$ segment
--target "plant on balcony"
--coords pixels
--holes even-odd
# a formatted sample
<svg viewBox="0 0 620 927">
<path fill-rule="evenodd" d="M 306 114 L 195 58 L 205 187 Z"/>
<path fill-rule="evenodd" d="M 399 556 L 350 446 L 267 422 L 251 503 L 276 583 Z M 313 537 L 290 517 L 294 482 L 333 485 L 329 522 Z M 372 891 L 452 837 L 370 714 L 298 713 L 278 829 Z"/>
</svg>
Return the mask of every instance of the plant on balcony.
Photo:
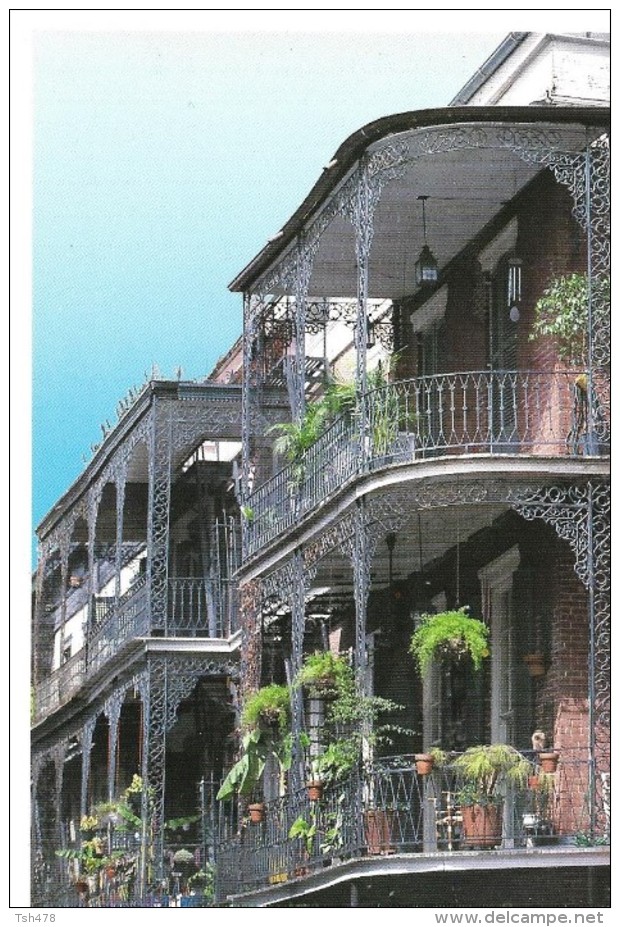
<svg viewBox="0 0 620 927">
<path fill-rule="evenodd" d="M 124 790 L 121 802 L 132 812 L 137 815 L 141 815 L 142 803 L 142 797 L 144 790 L 144 784 L 141 776 L 137 774 L 133 774 L 131 784 Z M 153 789 L 149 787 L 147 790 L 147 804 L 151 804 L 153 797 Z"/>
<path fill-rule="evenodd" d="M 306 656 L 301 669 L 294 681 L 294 685 L 304 687 L 312 698 L 335 698 L 342 689 L 353 684 L 353 672 L 347 659 L 330 651 L 317 651 Z"/>
<path fill-rule="evenodd" d="M 202 868 L 190 876 L 187 883 L 190 890 L 201 894 L 205 903 L 210 903 L 213 901 L 215 889 L 215 880 L 214 867 L 207 862 Z"/>
<path fill-rule="evenodd" d="M 421 623 L 412 636 L 409 649 L 415 660 L 422 676 L 426 674 L 433 660 L 446 659 L 457 661 L 469 656 L 475 670 L 479 670 L 483 661 L 489 654 L 488 629 L 483 622 L 468 615 L 468 608 L 464 607 L 457 610 L 446 611 L 438 614 L 423 615 Z"/>
<path fill-rule="evenodd" d="M 272 684 L 258 690 L 247 699 L 242 712 L 241 721 L 244 731 L 241 746 L 241 757 L 229 772 L 217 794 L 218 800 L 228 800 L 236 794 L 247 797 L 253 794 L 262 777 L 267 760 L 271 756 L 276 760 L 280 771 L 280 787 L 282 792 L 284 787 L 284 773 L 289 768 L 291 759 L 290 710 L 290 693 L 286 686 Z"/>
<path fill-rule="evenodd" d="M 288 835 L 290 839 L 298 839 L 304 841 L 306 854 L 311 856 L 313 849 L 314 843 L 317 832 L 317 819 L 316 812 L 311 812 L 309 821 L 302 815 L 298 816 L 291 826 Z"/>
<path fill-rule="evenodd" d="M 551 280 L 534 307 L 534 321 L 530 335 L 531 342 L 542 337 L 550 337 L 554 339 L 559 357 L 567 366 L 587 367 L 588 339 L 588 275 L 584 273 L 571 273 L 556 277 Z M 610 298 L 610 282 L 608 277 L 592 278 L 592 290 L 595 312 L 598 307 L 608 309 Z"/>
<path fill-rule="evenodd" d="M 319 756 L 313 759 L 314 768 L 325 783 L 332 784 L 344 779 L 379 747 L 388 746 L 392 743 L 395 734 L 412 735 L 411 731 L 398 725 L 382 722 L 382 716 L 403 710 L 404 706 L 380 696 L 360 695 L 355 685 L 353 672 L 347 682 L 342 684 L 336 699 L 329 703 L 321 733 L 326 745 Z"/>
<path fill-rule="evenodd" d="M 464 845 L 468 847 L 494 847 L 501 841 L 502 819 L 502 803 L 506 787 L 510 785 L 525 789 L 531 768 L 530 763 L 514 747 L 504 744 L 471 746 L 453 762 L 452 767 L 462 778 L 463 783 L 455 798 L 461 809 Z"/>
<path fill-rule="evenodd" d="M 445 766 L 449 755 L 438 747 L 434 747 L 425 753 L 415 754 L 414 759 L 417 771 L 419 775 L 429 775 L 434 768 L 440 768 Z"/>
<path fill-rule="evenodd" d="M 322 397 L 306 404 L 304 415 L 299 422 L 278 423 L 270 428 L 268 432 L 276 434 L 274 445 L 275 452 L 283 457 L 292 468 L 293 479 L 295 483 L 302 483 L 305 474 L 304 455 L 338 417 L 351 412 L 355 406 L 355 384 L 347 382 L 333 382 L 328 384 Z"/>
</svg>

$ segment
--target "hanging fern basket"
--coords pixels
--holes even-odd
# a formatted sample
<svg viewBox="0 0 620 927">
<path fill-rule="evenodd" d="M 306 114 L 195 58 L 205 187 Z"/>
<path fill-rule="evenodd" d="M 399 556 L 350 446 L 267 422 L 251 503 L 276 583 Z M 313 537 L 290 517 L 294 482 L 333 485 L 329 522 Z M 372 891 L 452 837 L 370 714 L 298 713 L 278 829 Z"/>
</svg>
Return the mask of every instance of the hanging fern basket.
<svg viewBox="0 0 620 927">
<path fill-rule="evenodd" d="M 461 609 L 423 616 L 421 623 L 412 636 L 409 650 L 417 664 L 421 675 L 425 676 L 432 662 L 446 660 L 457 663 L 465 659 L 471 659 L 474 669 L 479 671 L 483 661 L 489 654 L 489 646 L 488 642 L 489 630 L 483 622 L 468 615 L 468 608 Z"/>
</svg>

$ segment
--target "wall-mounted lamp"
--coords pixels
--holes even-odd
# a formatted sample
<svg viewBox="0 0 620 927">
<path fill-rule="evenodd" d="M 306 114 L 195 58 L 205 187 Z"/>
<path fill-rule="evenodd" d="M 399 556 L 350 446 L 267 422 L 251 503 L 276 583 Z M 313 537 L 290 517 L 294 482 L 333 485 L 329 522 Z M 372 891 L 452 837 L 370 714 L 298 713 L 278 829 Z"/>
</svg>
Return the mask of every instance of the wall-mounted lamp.
<svg viewBox="0 0 620 927">
<path fill-rule="evenodd" d="M 370 349 L 376 346 L 376 339 L 375 335 L 374 324 L 368 317 L 366 323 L 366 348 Z"/>
<path fill-rule="evenodd" d="M 519 307 L 521 300 L 521 282 L 522 260 L 516 257 L 511 257 L 508 261 L 507 300 L 510 320 L 515 323 L 519 321 L 520 315 L 520 311 Z"/>
<path fill-rule="evenodd" d="M 423 234 L 424 242 L 420 255 L 415 265 L 415 281 L 418 286 L 423 287 L 433 286 L 437 283 L 438 277 L 438 265 L 434 256 L 427 243 L 425 205 L 428 195 L 421 195 L 417 198 L 422 201 Z"/>
</svg>

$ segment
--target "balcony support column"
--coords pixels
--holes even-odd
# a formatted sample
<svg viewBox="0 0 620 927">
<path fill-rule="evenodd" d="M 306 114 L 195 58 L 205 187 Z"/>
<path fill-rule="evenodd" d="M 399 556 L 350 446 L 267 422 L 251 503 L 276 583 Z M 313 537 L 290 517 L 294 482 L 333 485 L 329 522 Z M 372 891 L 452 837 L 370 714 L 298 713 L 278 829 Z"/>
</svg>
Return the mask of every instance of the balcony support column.
<svg viewBox="0 0 620 927">
<path fill-rule="evenodd" d="M 608 792 L 610 757 L 609 752 L 610 712 L 611 607 L 610 600 L 610 538 L 609 529 L 610 507 L 610 487 L 608 483 L 589 483 L 583 487 L 544 487 L 511 493 L 511 504 L 527 521 L 539 518 L 551 525 L 558 536 L 569 543 L 575 556 L 574 571 L 587 589 L 589 628 L 588 687 L 589 719 L 589 823 L 592 837 L 609 834 L 609 797 Z"/>
<path fill-rule="evenodd" d="M 354 663 L 357 687 L 360 695 L 368 695 L 366 631 L 367 623 L 367 606 L 371 583 L 370 572 L 373 550 L 366 514 L 365 499 L 358 500 L 356 511 L 356 528 L 353 540 L 352 558 L 355 608 L 355 640 Z"/>
<path fill-rule="evenodd" d="M 45 621 L 46 612 L 44 598 L 46 564 L 47 566 L 46 553 L 40 544 L 35 583 L 35 600 L 33 638 L 34 648 L 33 683 L 36 689 L 41 682 L 45 669 L 49 667 L 49 662 L 53 654 L 53 630 Z M 44 654 L 47 654 L 47 667 L 43 665 Z"/>
<path fill-rule="evenodd" d="M 148 546 L 149 604 L 150 629 L 166 633 L 167 625 L 168 562 L 171 477 L 171 459 L 172 429 L 169 404 L 155 396 L 153 403 L 149 447 L 149 484 L 147 541 Z"/>
<path fill-rule="evenodd" d="M 83 726 L 81 734 L 81 748 L 82 756 L 81 779 L 80 812 L 81 818 L 88 813 L 88 804 L 89 786 L 91 762 L 91 755 L 93 736 L 96 724 L 96 717 L 94 715 L 87 719 Z"/>
<path fill-rule="evenodd" d="M 116 783 L 116 772 L 118 748 L 118 738 L 121 712 L 125 694 L 125 689 L 113 693 L 106 701 L 104 705 L 104 713 L 108 720 L 108 744 L 107 767 L 107 782 L 108 800 L 113 801 Z"/>
<path fill-rule="evenodd" d="M 305 623 L 305 604 L 306 578 L 304 574 L 303 551 L 299 549 L 293 554 L 293 586 L 290 599 L 292 631 L 291 658 L 291 680 L 295 679 L 301 669 L 303 660 L 303 646 Z M 299 736 L 303 728 L 303 694 L 300 686 L 292 686 L 291 691 L 292 742 L 292 759 L 290 773 L 291 792 L 296 792 L 303 783 L 303 752 L 299 742 Z"/>
<path fill-rule="evenodd" d="M 61 596 L 59 650 L 59 666 L 62 666 L 65 638 L 66 624 L 67 602 L 68 566 L 71 534 L 69 528 L 62 533 L 60 546 L 61 566 Z"/>
<path fill-rule="evenodd" d="M 251 386 L 250 382 L 251 370 L 251 363 L 255 330 L 252 308 L 252 295 L 246 292 L 243 295 L 243 345 L 242 410 L 242 467 L 241 498 L 244 503 L 250 492 L 249 483 L 250 461 L 251 407 Z"/>
<path fill-rule="evenodd" d="M 294 341 L 295 347 L 295 353 L 294 368 L 290 393 L 291 407 L 294 421 L 300 422 L 303 418 L 305 410 L 305 339 L 306 317 L 306 304 L 311 272 L 311 264 L 305 244 L 305 236 L 301 233 L 297 245 L 295 283 Z"/>
<path fill-rule="evenodd" d="M 115 608 L 118 609 L 121 592 L 121 574 L 123 563 L 123 526 L 126 478 L 126 463 L 120 467 L 116 477 L 116 539 L 115 562 Z"/>
<path fill-rule="evenodd" d="M 95 597 L 98 592 L 98 578 L 96 574 L 97 566 L 95 555 L 96 531 L 99 507 L 102 495 L 101 488 L 96 484 L 89 493 L 87 507 L 87 516 L 88 538 L 87 546 L 88 560 L 88 595 L 87 618 L 84 643 L 85 649 L 85 665 L 88 669 L 90 634 L 95 624 Z"/>
<path fill-rule="evenodd" d="M 355 233 L 355 250 L 357 274 L 357 314 L 355 332 L 356 370 L 356 384 L 359 414 L 360 446 L 363 453 L 367 431 L 367 411 L 366 406 L 367 372 L 366 366 L 368 311 L 367 303 L 368 297 L 368 263 L 374 231 L 373 224 L 374 209 L 378 200 L 380 188 L 370 183 L 367 160 L 363 160 L 358 167 L 356 195 L 350 201 L 348 209 Z"/>
<path fill-rule="evenodd" d="M 54 814 L 57 834 L 58 848 L 66 849 L 66 836 L 62 819 L 62 793 L 64 777 L 64 768 L 66 752 L 66 741 L 60 741 L 53 749 L 52 753 L 55 772 Z"/>
<path fill-rule="evenodd" d="M 240 665 L 240 680 L 239 699 L 242 705 L 246 698 L 260 687 L 262 666 L 262 632 L 261 609 L 261 583 L 257 580 L 252 580 L 240 587 L 239 593 L 241 634 Z"/>
</svg>

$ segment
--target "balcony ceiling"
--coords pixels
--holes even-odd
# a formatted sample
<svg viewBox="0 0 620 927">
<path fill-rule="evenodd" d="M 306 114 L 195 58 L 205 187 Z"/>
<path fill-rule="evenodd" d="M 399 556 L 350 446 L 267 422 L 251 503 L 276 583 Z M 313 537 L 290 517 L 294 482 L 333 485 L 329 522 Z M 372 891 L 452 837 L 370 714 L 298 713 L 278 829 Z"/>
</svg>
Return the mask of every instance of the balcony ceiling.
<svg viewBox="0 0 620 927">
<path fill-rule="evenodd" d="M 405 168 L 403 176 L 387 183 L 375 213 L 373 242 L 369 264 L 369 295 L 374 298 L 402 298 L 415 292 L 414 267 L 424 243 L 421 194 L 427 196 L 426 207 L 427 242 L 438 262 L 440 271 L 486 226 L 501 209 L 535 177 L 540 169 L 519 160 L 508 152 L 470 150 L 449 152 L 434 160 L 430 158 Z M 357 279 L 353 234 L 348 220 L 338 217 L 323 235 L 310 284 L 310 295 L 356 296 Z"/>
<path fill-rule="evenodd" d="M 358 135 L 372 136 L 373 123 L 346 141 L 336 154 L 334 172 L 348 155 L 351 161 L 337 183 L 331 183 L 326 169 L 308 197 L 279 233 L 231 283 L 231 289 L 252 288 L 264 272 L 276 267 L 301 230 L 310 230 L 314 221 L 331 203 L 356 166 L 350 151 L 371 158 L 386 148 L 407 147 L 407 162 L 397 168 L 396 175 L 385 182 L 374 214 L 372 244 L 369 262 L 369 297 L 397 299 L 415 293 L 414 267 L 423 244 L 422 196 L 427 196 L 426 207 L 427 242 L 438 261 L 440 272 L 546 167 L 522 157 L 509 140 L 512 129 L 543 155 L 553 150 L 570 154 L 582 151 L 587 141 L 606 130 L 608 110 L 529 107 L 489 109 L 460 108 L 461 121 L 457 123 L 455 109 L 406 114 L 392 119 L 420 123 L 406 131 L 375 133 L 375 140 L 354 143 Z M 308 291 L 311 297 L 355 297 L 357 290 L 355 239 L 351 219 L 340 210 L 321 233 Z M 473 143 L 459 141 L 458 132 L 479 134 Z M 274 284 L 273 296 L 284 292 Z M 389 120 L 380 121 L 388 131 L 391 124 Z"/>
<path fill-rule="evenodd" d="M 508 510 L 508 506 L 484 504 L 468 507 L 465 513 L 459 508 L 433 509 L 432 513 L 420 513 L 420 518 L 414 517 L 396 533 L 396 542 L 393 550 L 392 571 L 393 582 L 404 580 L 411 574 L 419 571 L 421 562 L 425 566 L 441 557 L 458 543 L 463 544 L 476 533 L 488 527 Z M 325 560 L 317 574 L 310 593 L 311 603 L 308 611 L 327 609 L 342 597 L 351 599 L 353 595 L 352 571 L 349 563 L 339 554 Z M 387 586 L 389 579 L 389 557 L 387 544 L 379 542 L 371 568 L 372 588 Z"/>
</svg>

